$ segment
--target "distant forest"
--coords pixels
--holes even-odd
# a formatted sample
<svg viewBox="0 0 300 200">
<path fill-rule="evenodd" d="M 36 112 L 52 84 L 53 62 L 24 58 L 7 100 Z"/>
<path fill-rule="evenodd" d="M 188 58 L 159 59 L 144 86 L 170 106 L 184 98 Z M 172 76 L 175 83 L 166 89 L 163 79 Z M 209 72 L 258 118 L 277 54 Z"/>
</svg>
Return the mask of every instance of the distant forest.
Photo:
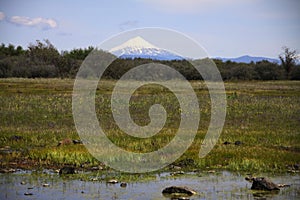
<svg viewBox="0 0 300 200">
<path fill-rule="evenodd" d="M 3 44 L 0 47 L 0 78 L 18 77 L 27 78 L 74 78 L 83 61 L 95 48 L 93 47 L 74 49 L 70 51 L 65 51 L 59 52 L 49 40 L 42 41 L 37 41 L 34 43 L 29 45 L 27 49 L 24 49 L 20 46 L 15 46 L 11 44 L 7 46 Z M 263 61 L 255 63 L 253 62 L 248 64 L 244 63 L 237 63 L 229 61 L 225 62 L 215 59 L 214 61 L 221 74 L 223 80 L 300 80 L 300 66 L 295 62 L 294 58 L 289 62 L 288 57 L 282 57 L 281 64 L 272 63 L 267 61 Z M 175 69 L 185 76 L 186 79 L 191 80 L 202 80 L 201 76 L 197 71 L 188 61 L 184 60 L 162 61 L 138 58 L 134 59 L 120 59 L 118 58 L 112 63 L 104 74 L 104 78 L 109 79 L 118 79 L 129 70 L 139 65 L 151 62 L 161 63 L 169 66 Z"/>
</svg>

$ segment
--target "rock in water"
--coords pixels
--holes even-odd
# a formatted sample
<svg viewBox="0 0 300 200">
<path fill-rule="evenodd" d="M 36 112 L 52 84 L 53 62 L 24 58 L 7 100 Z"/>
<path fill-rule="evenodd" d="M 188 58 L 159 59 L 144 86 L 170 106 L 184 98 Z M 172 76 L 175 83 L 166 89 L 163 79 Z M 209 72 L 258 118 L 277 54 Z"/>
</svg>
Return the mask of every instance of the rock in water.
<svg viewBox="0 0 300 200">
<path fill-rule="evenodd" d="M 75 174 L 76 173 L 76 169 L 74 167 L 66 166 L 64 167 L 59 170 L 59 174 L 61 175 L 62 174 Z"/>
<path fill-rule="evenodd" d="M 115 184 L 119 182 L 119 181 L 115 179 L 111 179 L 106 182 L 109 184 Z"/>
<path fill-rule="evenodd" d="M 124 187 L 123 188 L 127 187 L 127 183 L 126 182 L 122 182 L 120 185 L 120 187 Z"/>
<path fill-rule="evenodd" d="M 253 181 L 251 188 L 253 190 L 269 190 L 267 191 L 276 190 L 280 190 L 277 184 L 276 184 L 272 182 L 267 178 L 263 177 L 257 177 L 259 178 L 254 178 L 252 179 Z"/>
<path fill-rule="evenodd" d="M 50 185 L 51 184 L 45 183 L 41 185 L 44 187 L 49 187 Z"/>
<path fill-rule="evenodd" d="M 177 194 L 183 194 L 191 196 L 192 195 L 196 194 L 196 192 L 186 187 L 172 186 L 170 187 L 165 188 L 162 192 L 164 194 L 170 194 L 168 195 Z"/>
</svg>

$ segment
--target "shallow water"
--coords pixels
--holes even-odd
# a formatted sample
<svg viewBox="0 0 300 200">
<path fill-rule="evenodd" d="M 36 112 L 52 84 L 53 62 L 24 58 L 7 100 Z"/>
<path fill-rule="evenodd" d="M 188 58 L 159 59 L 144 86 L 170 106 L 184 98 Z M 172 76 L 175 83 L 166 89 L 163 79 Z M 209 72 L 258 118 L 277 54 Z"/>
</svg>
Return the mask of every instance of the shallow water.
<svg viewBox="0 0 300 200">
<path fill-rule="evenodd" d="M 300 199 L 300 176 L 288 174 L 282 175 L 267 175 L 274 183 L 281 183 L 290 184 L 290 187 L 282 188 L 279 193 L 269 193 L 271 192 L 259 193 L 250 191 L 251 183 L 245 181 L 244 176 L 224 171 L 219 173 L 188 174 L 176 176 L 171 176 L 167 173 L 159 174 L 155 180 L 135 182 L 131 182 L 124 188 L 120 187 L 120 184 L 108 184 L 103 181 L 82 181 L 78 179 L 62 177 L 55 173 L 34 173 L 29 171 L 25 172 L 23 171 L 18 173 L 8 174 L 0 174 L 0 199 L 3 200 L 7 199 L 11 200 L 16 199 L 41 199 L 45 200 L 60 199 L 70 200 L 89 199 L 170 199 L 170 197 L 166 197 L 162 195 L 162 190 L 166 187 L 174 185 L 179 186 L 186 186 L 198 192 L 189 199 Z M 49 187 L 43 187 L 43 184 L 49 184 Z M 33 193 L 30 195 L 26 196 L 25 193 Z"/>
</svg>

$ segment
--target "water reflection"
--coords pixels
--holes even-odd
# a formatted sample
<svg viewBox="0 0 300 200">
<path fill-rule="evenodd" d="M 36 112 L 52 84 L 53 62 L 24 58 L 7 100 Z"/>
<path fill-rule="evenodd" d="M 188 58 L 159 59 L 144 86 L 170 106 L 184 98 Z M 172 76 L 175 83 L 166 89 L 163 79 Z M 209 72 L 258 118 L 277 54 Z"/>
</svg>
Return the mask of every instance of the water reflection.
<svg viewBox="0 0 300 200">
<path fill-rule="evenodd" d="M 82 181 L 78 178 L 66 177 L 61 177 L 56 173 L 51 172 L 37 173 L 29 171 L 23 171 L 11 174 L 0 174 L 0 200 L 23 199 L 41 199 L 45 200 L 60 199 L 70 200 L 83 199 L 171 199 L 162 195 L 162 190 L 166 187 L 174 185 L 179 186 L 186 186 L 196 191 L 198 195 L 193 195 L 190 199 L 300 199 L 300 176 L 287 174 L 283 175 L 267 175 L 273 182 L 291 184 L 291 186 L 286 188 L 281 189 L 278 193 L 250 191 L 251 183 L 244 180 L 244 176 L 237 174 L 226 172 L 227 171 L 212 174 L 206 173 L 193 173 L 176 176 L 170 176 L 168 172 L 157 175 L 156 179 L 149 181 L 129 182 L 126 187 L 121 187 L 120 184 L 108 184 L 104 181 Z M 24 193 L 33 193 L 29 196 L 25 196 Z"/>
</svg>

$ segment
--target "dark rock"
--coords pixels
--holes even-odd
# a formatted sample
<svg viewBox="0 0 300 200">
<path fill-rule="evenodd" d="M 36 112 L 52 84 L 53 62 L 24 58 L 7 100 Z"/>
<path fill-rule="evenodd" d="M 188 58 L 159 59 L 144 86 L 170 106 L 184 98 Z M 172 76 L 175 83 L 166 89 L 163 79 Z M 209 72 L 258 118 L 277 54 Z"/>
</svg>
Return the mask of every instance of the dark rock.
<svg viewBox="0 0 300 200">
<path fill-rule="evenodd" d="M 41 185 L 44 187 L 49 187 L 50 185 L 51 184 L 45 183 Z"/>
<path fill-rule="evenodd" d="M 231 142 L 226 141 L 222 144 L 227 145 L 231 144 Z"/>
<path fill-rule="evenodd" d="M 127 183 L 123 182 L 120 184 L 120 187 L 124 187 L 122 188 L 127 187 Z"/>
<path fill-rule="evenodd" d="M 177 166 L 182 167 L 191 167 L 195 165 L 195 161 L 193 159 L 189 158 L 185 159 L 184 159 L 178 162 L 177 165 Z"/>
<path fill-rule="evenodd" d="M 295 170 L 299 170 L 300 168 L 300 164 L 294 164 L 293 167 Z"/>
<path fill-rule="evenodd" d="M 76 173 L 76 169 L 74 167 L 68 166 L 66 166 L 62 168 L 59 170 L 59 173 L 60 175 L 65 174 L 75 174 Z"/>
<path fill-rule="evenodd" d="M 251 190 L 269 190 L 267 191 L 276 190 L 280 190 L 277 184 L 276 184 L 272 182 L 267 178 L 263 177 L 260 177 L 256 178 L 252 178 L 253 182 L 252 185 Z"/>
<path fill-rule="evenodd" d="M 252 177 L 247 177 L 249 176 L 245 177 L 245 180 L 250 182 L 254 182 L 253 181 L 254 178 Z"/>
<path fill-rule="evenodd" d="M 14 141 L 18 141 L 23 139 L 23 137 L 22 136 L 14 135 L 10 137 L 10 140 Z"/>
<path fill-rule="evenodd" d="M 240 141 L 235 141 L 235 143 L 234 144 L 238 146 L 244 144 Z"/>
<path fill-rule="evenodd" d="M 24 194 L 24 195 L 29 196 L 29 195 L 33 195 L 33 193 L 27 192 L 25 193 Z"/>
<path fill-rule="evenodd" d="M 164 194 L 185 194 L 190 196 L 196 194 L 196 192 L 186 187 L 172 186 L 170 187 L 165 188 L 162 192 Z"/>
<path fill-rule="evenodd" d="M 80 140 L 73 140 L 73 144 L 82 144 L 82 141 Z"/>
</svg>

